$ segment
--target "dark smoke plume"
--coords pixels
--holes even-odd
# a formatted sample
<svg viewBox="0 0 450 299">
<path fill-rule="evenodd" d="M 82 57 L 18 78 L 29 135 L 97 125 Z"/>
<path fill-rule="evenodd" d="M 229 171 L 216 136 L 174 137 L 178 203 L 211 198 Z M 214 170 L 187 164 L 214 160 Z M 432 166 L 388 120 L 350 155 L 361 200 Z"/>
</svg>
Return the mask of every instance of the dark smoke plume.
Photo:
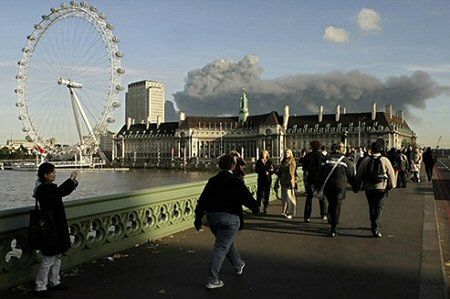
<svg viewBox="0 0 450 299">
<path fill-rule="evenodd" d="M 293 75 L 267 80 L 261 78 L 262 69 L 259 65 L 258 57 L 247 55 L 240 61 L 218 60 L 206 65 L 201 69 L 194 70 L 188 73 L 184 90 L 174 94 L 174 98 L 180 110 L 185 112 L 189 115 L 217 115 L 226 114 L 237 115 L 239 107 L 239 99 L 242 93 L 242 88 L 245 88 L 249 99 L 249 106 L 250 114 L 262 114 L 273 110 L 281 112 L 285 104 L 289 105 L 293 114 L 306 114 L 317 113 L 317 105 L 324 105 L 327 112 L 333 112 L 337 104 L 347 107 L 347 112 L 370 111 L 371 103 L 375 101 L 381 111 L 386 104 L 392 104 L 395 109 L 407 111 L 412 107 L 423 109 L 427 99 L 433 98 L 447 91 L 449 87 L 439 85 L 427 72 L 417 71 L 408 76 L 391 76 L 383 82 L 375 77 L 356 70 L 345 73 L 337 71 L 318 75 Z"/>
</svg>

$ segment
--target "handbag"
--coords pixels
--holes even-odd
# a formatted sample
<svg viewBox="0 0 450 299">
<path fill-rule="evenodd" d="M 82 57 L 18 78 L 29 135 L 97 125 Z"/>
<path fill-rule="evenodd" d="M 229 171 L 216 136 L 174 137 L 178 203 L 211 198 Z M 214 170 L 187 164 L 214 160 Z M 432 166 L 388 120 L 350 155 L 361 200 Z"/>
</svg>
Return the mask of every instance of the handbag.
<svg viewBox="0 0 450 299">
<path fill-rule="evenodd" d="M 35 208 L 30 210 L 29 215 L 28 240 L 28 248 L 37 250 L 42 249 L 43 246 L 47 247 L 55 246 L 57 243 L 57 233 L 55 227 L 53 213 L 49 211 L 41 211 L 36 198 L 35 204 Z"/>
<path fill-rule="evenodd" d="M 323 184 L 319 190 L 317 192 L 317 198 L 320 200 L 324 200 L 324 189 L 327 182 L 336 168 L 344 158 L 346 156 L 341 156 L 335 164 L 328 175 L 327 176 Z"/>
</svg>

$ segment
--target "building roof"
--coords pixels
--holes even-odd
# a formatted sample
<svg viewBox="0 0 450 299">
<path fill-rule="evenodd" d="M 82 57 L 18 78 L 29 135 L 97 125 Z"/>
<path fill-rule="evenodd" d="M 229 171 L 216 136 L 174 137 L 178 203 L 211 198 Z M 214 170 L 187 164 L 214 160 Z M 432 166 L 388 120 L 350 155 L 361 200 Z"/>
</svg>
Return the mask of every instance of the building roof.
<svg viewBox="0 0 450 299">
<path fill-rule="evenodd" d="M 245 122 L 241 123 L 239 120 L 238 116 L 221 117 L 199 116 L 188 116 L 182 123 L 180 127 L 185 129 L 192 128 L 210 128 L 208 127 L 215 128 L 213 127 L 219 128 L 220 124 L 224 128 L 230 128 L 230 126 L 236 127 L 255 128 L 260 126 L 264 126 L 277 125 L 282 123 L 282 116 L 281 118 L 275 110 L 271 112 L 266 114 L 258 115 L 252 115 L 248 116 Z"/>
<path fill-rule="evenodd" d="M 118 133 L 118 135 L 144 134 L 145 135 L 162 135 L 160 134 L 169 135 L 174 135 L 176 130 L 179 126 L 179 122 L 166 122 L 160 124 L 158 129 L 156 123 L 150 123 L 147 130 L 146 124 L 137 124 L 131 125 L 129 130 L 127 130 L 127 126 L 125 124 Z"/>
<path fill-rule="evenodd" d="M 372 125 L 376 122 L 378 125 L 387 126 L 391 127 L 391 123 L 401 124 L 406 126 L 410 130 L 409 126 L 397 116 L 393 115 L 390 121 L 388 114 L 384 112 L 377 112 L 376 115 L 375 120 L 372 120 L 372 116 L 371 112 L 365 112 L 361 113 L 350 113 L 340 114 L 339 122 L 336 122 L 336 114 L 324 114 L 321 123 L 318 122 L 318 114 L 311 115 L 291 116 L 289 118 L 288 124 L 288 128 L 292 128 L 294 126 L 302 126 L 306 125 L 311 126 L 315 126 L 317 123 L 319 126 L 324 126 L 328 124 L 334 126 L 339 123 L 343 125 L 347 125 L 351 123 L 356 124 L 360 121 L 368 125 Z"/>
</svg>

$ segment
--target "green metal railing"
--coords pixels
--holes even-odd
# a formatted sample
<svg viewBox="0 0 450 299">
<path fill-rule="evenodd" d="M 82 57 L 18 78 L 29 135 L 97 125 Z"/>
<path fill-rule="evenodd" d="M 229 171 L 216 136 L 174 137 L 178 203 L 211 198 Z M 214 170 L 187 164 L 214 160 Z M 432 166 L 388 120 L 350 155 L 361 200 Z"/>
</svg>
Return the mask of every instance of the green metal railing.
<svg viewBox="0 0 450 299">
<path fill-rule="evenodd" d="M 63 258 L 62 268 L 66 268 L 140 244 L 149 240 L 161 238 L 193 227 L 194 211 L 197 200 L 204 187 L 206 181 L 194 183 L 180 184 L 112 195 L 81 199 L 66 202 L 65 206 L 69 224 L 72 247 Z M 21 208 L 0 211 L 0 289 L 26 282 L 34 278 L 40 263 L 41 256 L 38 251 L 28 249 L 26 245 L 30 206 Z M 255 174 L 246 175 L 245 181 L 249 189 L 256 192 L 257 178 Z"/>
</svg>

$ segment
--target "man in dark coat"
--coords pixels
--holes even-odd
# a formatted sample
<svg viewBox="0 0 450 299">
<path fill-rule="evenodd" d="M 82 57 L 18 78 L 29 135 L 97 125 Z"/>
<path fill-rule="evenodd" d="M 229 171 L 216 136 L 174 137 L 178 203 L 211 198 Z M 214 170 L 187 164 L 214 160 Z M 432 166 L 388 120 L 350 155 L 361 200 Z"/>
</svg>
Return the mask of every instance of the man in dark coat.
<svg viewBox="0 0 450 299">
<path fill-rule="evenodd" d="M 321 163 L 320 170 L 319 183 L 324 186 L 323 193 L 329 204 L 329 222 L 331 225 L 330 237 L 335 237 L 337 233 L 337 226 L 339 222 L 342 201 L 346 198 L 346 187 L 350 184 L 355 191 L 355 169 L 352 162 L 351 162 L 343 155 L 345 148 L 343 143 L 332 145 L 332 153 Z"/>
<path fill-rule="evenodd" d="M 431 181 L 432 179 L 433 172 L 433 168 L 437 160 L 437 159 L 432 150 L 429 146 L 423 154 L 423 161 L 425 165 L 426 174 L 427 174 L 428 181 Z"/>
<path fill-rule="evenodd" d="M 35 294 L 39 297 L 48 297 L 47 286 L 49 279 L 51 284 L 50 289 L 61 290 L 67 288 L 60 283 L 60 279 L 59 272 L 61 264 L 61 258 L 63 253 L 67 252 L 71 245 L 70 243 L 69 232 L 66 215 L 62 199 L 62 197 L 69 195 L 77 187 L 78 183 L 76 180 L 77 173 L 73 172 L 68 180 L 59 186 L 53 183 L 56 177 L 55 165 L 46 162 L 40 165 L 38 171 L 38 177 L 34 192 L 34 196 L 38 203 L 41 210 L 52 214 L 53 222 L 50 228 L 53 233 L 54 237 L 50 238 L 43 238 L 43 242 L 40 249 L 43 256 L 42 262 L 38 271 L 36 281 Z"/>
<path fill-rule="evenodd" d="M 255 171 L 258 175 L 257 184 L 257 197 L 258 207 L 260 208 L 261 204 L 261 200 L 263 203 L 263 214 L 267 214 L 267 209 L 269 202 L 270 192 L 272 180 L 272 176 L 275 172 L 275 168 L 273 162 L 269 158 L 269 154 L 267 150 L 263 150 L 260 155 L 260 157 L 256 163 L 255 167 Z"/>
<path fill-rule="evenodd" d="M 256 215 L 258 212 L 258 206 L 256 201 L 242 180 L 234 175 L 233 171 L 238 166 L 236 157 L 229 155 L 225 155 L 220 158 L 219 163 L 220 172 L 215 176 L 210 178 L 198 200 L 195 212 L 195 220 L 194 224 L 196 229 L 200 230 L 202 223 L 202 218 L 206 212 L 209 227 L 216 239 L 213 250 L 213 256 L 209 267 L 207 288 L 210 289 L 220 288 L 224 285 L 223 281 L 219 280 L 219 271 L 226 256 L 230 262 L 238 275 L 241 275 L 245 264 L 241 259 L 234 242 L 235 237 L 238 231 L 243 228 L 243 215 L 242 204 L 251 209 Z"/>
<path fill-rule="evenodd" d="M 319 141 L 315 140 L 310 143 L 312 151 L 306 154 L 304 158 L 303 170 L 305 174 L 305 182 L 306 198 L 304 212 L 304 220 L 306 223 L 310 222 L 311 215 L 312 211 L 312 200 L 316 191 L 321 187 L 319 180 L 320 176 L 319 169 L 322 163 L 325 158 L 321 150 L 321 145 Z M 320 215 L 323 219 L 327 219 L 327 209 L 325 200 L 323 198 L 319 198 L 320 211 Z"/>
</svg>

